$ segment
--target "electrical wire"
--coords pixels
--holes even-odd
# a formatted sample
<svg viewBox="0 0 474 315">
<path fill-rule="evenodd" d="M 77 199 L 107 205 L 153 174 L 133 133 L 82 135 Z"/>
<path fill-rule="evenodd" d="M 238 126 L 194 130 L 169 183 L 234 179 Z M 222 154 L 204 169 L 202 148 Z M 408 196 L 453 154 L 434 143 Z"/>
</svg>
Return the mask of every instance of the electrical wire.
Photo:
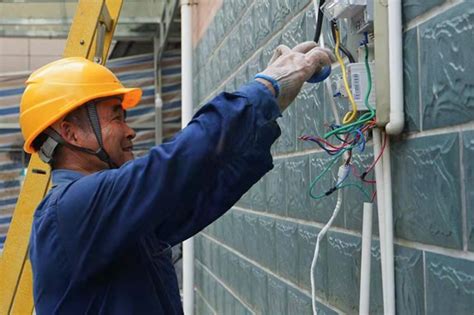
<svg viewBox="0 0 474 315">
<path fill-rule="evenodd" d="M 315 283 L 314 274 L 316 267 L 317 261 L 319 254 L 320 243 L 323 237 L 326 235 L 327 231 L 331 226 L 334 220 L 337 216 L 340 210 L 342 203 L 342 191 L 339 189 L 336 205 L 334 209 L 333 213 L 331 217 L 327 223 L 318 234 L 312 261 L 311 265 L 310 274 L 311 289 L 312 303 L 313 315 L 317 315 L 316 300 Z"/>
<path fill-rule="evenodd" d="M 344 62 L 341 56 L 339 51 L 340 49 L 340 37 L 339 30 L 335 30 L 336 37 L 336 41 L 335 52 L 336 58 L 340 65 L 344 84 L 345 89 L 349 99 L 352 109 L 352 110 L 345 115 L 343 119 L 343 124 L 347 124 L 350 123 L 355 120 L 357 113 L 357 106 L 348 83 L 346 69 Z"/>
<path fill-rule="evenodd" d="M 325 0 L 320 0 L 318 5 L 316 2 L 318 0 L 313 0 L 313 2 L 315 10 L 315 15 L 317 15 L 317 23 L 314 38 L 314 42 L 319 43 L 320 38 L 322 29 L 323 15 L 321 8 L 323 4 L 324 6 Z"/>
<path fill-rule="evenodd" d="M 375 117 L 375 109 L 370 105 L 369 101 L 370 95 L 372 88 L 372 78 L 369 65 L 368 58 L 369 53 L 367 43 L 367 33 L 365 33 L 365 41 L 363 42 L 365 49 L 365 64 L 367 75 L 368 86 L 365 98 L 365 104 L 369 112 L 365 113 L 357 119 L 357 121 L 350 123 L 345 123 L 343 119 L 343 125 L 337 128 L 332 130 L 324 135 L 325 140 L 326 139 L 335 134 L 343 134 L 368 122 Z M 341 64 L 341 68 L 343 72 L 343 78 L 345 78 L 345 84 L 347 81 L 345 74 L 345 68 L 342 68 Z M 339 38 L 338 33 L 336 31 L 337 38 Z M 348 114 L 353 112 L 346 113 L 345 119 Z M 339 55 L 336 50 L 336 57 Z M 352 96 L 352 94 L 349 95 Z"/>
<path fill-rule="evenodd" d="M 354 63 L 356 62 L 355 59 L 348 49 L 343 45 L 341 41 L 340 41 L 339 45 L 339 49 L 346 55 L 350 63 Z M 337 23 L 335 20 L 331 20 L 331 30 L 332 36 L 335 42 L 336 42 L 336 36 L 335 32 L 338 28 Z"/>
</svg>

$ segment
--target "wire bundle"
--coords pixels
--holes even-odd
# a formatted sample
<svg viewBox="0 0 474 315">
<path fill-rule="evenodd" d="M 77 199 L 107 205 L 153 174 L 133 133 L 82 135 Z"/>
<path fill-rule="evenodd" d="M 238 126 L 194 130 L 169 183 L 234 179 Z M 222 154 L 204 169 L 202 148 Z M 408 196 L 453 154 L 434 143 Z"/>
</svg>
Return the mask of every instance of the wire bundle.
<svg viewBox="0 0 474 315">
<path fill-rule="evenodd" d="M 372 79 L 368 60 L 369 54 L 367 33 L 365 33 L 364 39 L 361 43 L 365 48 L 365 65 L 367 74 L 368 84 L 367 90 L 365 96 L 365 105 L 369 111 L 357 117 L 357 107 L 348 83 L 345 64 L 340 54 L 340 35 L 336 24 L 332 24 L 332 29 L 336 42 L 335 51 L 336 57 L 341 67 L 344 83 L 352 108 L 344 117 L 342 125 L 332 124 L 329 131 L 322 137 L 304 135 L 298 138 L 304 141 L 310 141 L 316 144 L 333 158 L 327 167 L 311 182 L 309 192 L 310 196 L 314 199 L 320 199 L 331 194 L 335 191 L 342 188 L 351 186 L 358 189 L 365 195 L 367 199 L 372 199 L 367 192 L 362 186 L 355 183 L 342 183 L 350 176 L 345 176 L 343 180 L 339 182 L 328 190 L 316 194 L 313 192 L 316 185 L 336 163 L 343 154 L 347 153 L 346 165 L 351 167 L 354 175 L 365 183 L 374 185 L 375 181 L 366 178 L 367 174 L 373 169 L 373 165 L 359 175 L 355 166 L 351 165 L 352 152 L 354 148 L 361 152 L 365 150 L 366 143 L 369 136 L 369 131 L 376 126 L 375 121 L 375 109 L 369 105 L 369 99 L 372 88 Z M 374 161 L 374 165 L 378 161 L 379 157 Z"/>
</svg>

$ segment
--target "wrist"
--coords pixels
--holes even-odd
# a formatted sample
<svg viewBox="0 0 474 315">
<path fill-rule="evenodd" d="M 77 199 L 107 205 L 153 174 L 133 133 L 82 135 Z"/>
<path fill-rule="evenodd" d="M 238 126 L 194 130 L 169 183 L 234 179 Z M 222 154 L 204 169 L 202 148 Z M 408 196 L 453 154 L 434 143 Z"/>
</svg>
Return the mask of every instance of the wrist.
<svg viewBox="0 0 474 315">
<path fill-rule="evenodd" d="M 277 80 L 267 75 L 260 73 L 258 73 L 255 77 L 255 81 L 259 82 L 265 86 L 275 97 L 277 99 L 280 93 L 280 85 Z"/>
</svg>

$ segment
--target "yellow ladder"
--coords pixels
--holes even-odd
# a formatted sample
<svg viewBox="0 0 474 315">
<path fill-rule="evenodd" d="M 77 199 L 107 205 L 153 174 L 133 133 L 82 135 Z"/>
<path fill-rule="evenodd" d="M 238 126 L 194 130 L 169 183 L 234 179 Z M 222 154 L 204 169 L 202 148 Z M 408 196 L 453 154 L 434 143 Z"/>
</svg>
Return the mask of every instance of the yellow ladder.
<svg viewBox="0 0 474 315">
<path fill-rule="evenodd" d="M 9 229 L 3 252 L 0 261 L 0 315 L 13 314 L 32 314 L 34 309 L 31 266 L 28 255 L 29 240 L 34 211 L 49 189 L 50 185 L 50 167 L 41 161 L 37 154 L 32 154 L 25 180 L 20 193 Z M 81 56 L 102 64 L 105 64 L 115 28 L 119 17 L 122 5 L 122 0 L 79 0 L 64 52 L 63 57 Z"/>
</svg>

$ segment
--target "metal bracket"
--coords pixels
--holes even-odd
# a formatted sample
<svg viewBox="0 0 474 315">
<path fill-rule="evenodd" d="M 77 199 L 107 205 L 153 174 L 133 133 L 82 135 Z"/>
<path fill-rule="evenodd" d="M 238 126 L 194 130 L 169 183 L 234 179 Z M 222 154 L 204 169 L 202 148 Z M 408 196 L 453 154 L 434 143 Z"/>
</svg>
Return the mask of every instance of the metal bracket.
<svg viewBox="0 0 474 315">
<path fill-rule="evenodd" d="M 106 32 L 110 32 L 112 30 L 113 22 L 112 17 L 111 19 L 110 13 L 105 3 L 102 7 L 101 12 L 97 26 L 96 45 L 94 58 L 94 62 L 101 64 L 103 63 L 104 47 Z"/>
</svg>

